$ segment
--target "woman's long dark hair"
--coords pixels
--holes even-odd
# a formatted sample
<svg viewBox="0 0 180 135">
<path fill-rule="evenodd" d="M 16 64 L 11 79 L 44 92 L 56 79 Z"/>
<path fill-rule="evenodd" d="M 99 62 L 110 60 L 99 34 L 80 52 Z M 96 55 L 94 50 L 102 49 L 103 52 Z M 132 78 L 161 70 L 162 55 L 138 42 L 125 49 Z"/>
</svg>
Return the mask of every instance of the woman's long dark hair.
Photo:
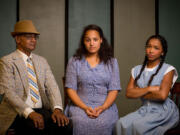
<svg viewBox="0 0 180 135">
<path fill-rule="evenodd" d="M 85 47 L 84 43 L 84 39 L 86 32 L 90 30 L 94 30 L 98 32 L 102 41 L 100 48 L 98 52 L 99 58 L 100 58 L 100 62 L 104 62 L 106 65 L 108 61 L 112 59 L 110 58 L 113 58 L 113 54 L 111 46 L 109 45 L 105 37 L 104 36 L 102 29 L 98 26 L 93 24 L 86 26 L 83 31 L 80 41 L 79 48 L 77 49 L 75 55 L 74 53 L 74 57 L 76 57 L 78 59 L 82 59 L 82 57 L 87 55 L 88 53 L 88 52 Z"/>
<path fill-rule="evenodd" d="M 163 55 L 161 55 L 161 60 L 159 65 L 155 73 L 151 75 L 153 76 L 150 77 L 149 83 L 148 81 L 148 85 L 149 87 L 154 77 L 154 75 L 155 77 L 161 68 L 163 64 L 164 63 L 168 48 L 167 42 L 163 36 L 159 35 L 152 35 L 151 38 L 150 36 L 146 42 L 146 46 L 148 45 L 150 40 L 153 39 L 158 39 L 160 42 L 162 46 L 163 50 Z M 141 69 L 139 74 L 135 79 L 135 85 L 137 85 L 137 82 L 141 75 L 143 71 L 144 70 L 148 60 L 148 59 L 146 55 Z"/>
</svg>

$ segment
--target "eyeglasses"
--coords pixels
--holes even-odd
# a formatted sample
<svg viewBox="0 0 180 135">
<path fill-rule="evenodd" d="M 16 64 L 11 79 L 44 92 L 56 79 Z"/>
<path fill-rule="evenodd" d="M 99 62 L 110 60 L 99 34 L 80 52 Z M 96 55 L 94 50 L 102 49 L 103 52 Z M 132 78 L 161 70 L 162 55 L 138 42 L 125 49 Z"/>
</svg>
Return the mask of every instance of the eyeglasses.
<svg viewBox="0 0 180 135">
<path fill-rule="evenodd" d="M 39 39 L 39 35 L 33 34 L 22 34 L 22 36 L 26 38 L 28 40 L 30 40 L 35 39 L 35 40 Z"/>
</svg>

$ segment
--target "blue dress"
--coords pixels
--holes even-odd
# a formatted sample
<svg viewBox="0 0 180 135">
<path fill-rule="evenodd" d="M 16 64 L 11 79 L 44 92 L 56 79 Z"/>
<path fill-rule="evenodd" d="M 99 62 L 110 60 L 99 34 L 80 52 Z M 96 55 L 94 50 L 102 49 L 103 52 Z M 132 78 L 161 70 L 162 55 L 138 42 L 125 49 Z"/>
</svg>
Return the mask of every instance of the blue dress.
<svg viewBox="0 0 180 135">
<path fill-rule="evenodd" d="M 147 100 L 142 98 L 141 101 L 142 101 L 142 105 L 138 110 L 127 115 L 121 118 L 118 121 L 116 125 L 116 131 L 118 135 L 162 135 L 169 129 L 177 125 L 177 124 L 179 120 L 179 112 L 177 107 L 173 101 L 168 97 L 165 101 L 157 101 Z M 153 86 L 157 85 L 160 86 L 161 82 L 162 81 L 165 74 L 172 70 L 175 70 L 175 74 L 173 80 L 173 85 L 177 78 L 177 73 L 176 69 L 172 66 L 168 64 L 164 63 L 162 67 L 154 78 L 151 84 Z M 151 69 L 146 67 L 137 83 L 138 87 L 142 88 L 146 87 L 149 80 L 151 76 L 156 70 L 158 66 L 155 66 L 157 67 Z M 142 66 L 140 65 L 139 65 L 132 69 L 132 77 L 135 78 L 139 73 Z"/>
<path fill-rule="evenodd" d="M 116 59 L 112 59 L 110 64 L 106 65 L 102 62 L 92 69 L 86 60 L 84 56 L 81 60 L 76 60 L 78 59 L 72 58 L 70 59 L 67 68 L 66 77 L 66 81 L 65 86 L 72 89 L 76 91 L 82 101 L 88 106 L 94 108 L 103 105 L 108 93 L 108 91 L 113 90 L 121 90 L 118 64 Z M 73 135 L 112 135 L 113 129 L 115 126 L 115 124 L 118 119 L 118 112 L 117 108 L 115 104 L 112 104 L 108 109 L 103 112 L 95 119 L 89 118 L 85 112 L 80 108 L 72 103 L 71 104 L 67 106 L 65 110 L 65 114 L 71 119 L 72 119 L 73 125 Z"/>
</svg>

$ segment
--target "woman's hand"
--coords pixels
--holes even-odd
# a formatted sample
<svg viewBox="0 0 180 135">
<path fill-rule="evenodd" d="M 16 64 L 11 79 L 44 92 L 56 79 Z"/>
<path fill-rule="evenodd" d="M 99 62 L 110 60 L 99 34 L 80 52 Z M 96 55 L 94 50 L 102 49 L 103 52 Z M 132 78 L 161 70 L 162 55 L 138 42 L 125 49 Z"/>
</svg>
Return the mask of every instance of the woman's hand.
<svg viewBox="0 0 180 135">
<path fill-rule="evenodd" d="M 95 117 L 98 117 L 105 109 L 105 107 L 101 106 L 98 107 L 94 109 L 95 113 L 95 115 L 94 113 Z"/>
<path fill-rule="evenodd" d="M 105 107 L 101 106 L 99 106 L 95 108 L 94 109 L 90 107 L 87 107 L 85 110 L 86 114 L 91 118 L 97 118 L 105 109 Z"/>
<path fill-rule="evenodd" d="M 87 115 L 91 118 L 96 118 L 94 109 L 90 107 L 86 107 L 84 110 Z"/>
</svg>

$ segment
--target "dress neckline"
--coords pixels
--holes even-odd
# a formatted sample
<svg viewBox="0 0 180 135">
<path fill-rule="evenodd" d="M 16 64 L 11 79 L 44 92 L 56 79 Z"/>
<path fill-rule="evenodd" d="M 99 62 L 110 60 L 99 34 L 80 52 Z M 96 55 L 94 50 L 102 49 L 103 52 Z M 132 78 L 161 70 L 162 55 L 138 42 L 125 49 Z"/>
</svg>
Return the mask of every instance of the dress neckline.
<svg viewBox="0 0 180 135">
<path fill-rule="evenodd" d="M 155 67 L 149 68 L 147 66 L 146 64 L 145 71 L 152 71 L 156 69 L 159 65 L 160 64 L 156 65 Z"/>
<path fill-rule="evenodd" d="M 83 57 L 83 59 L 87 65 L 88 68 L 92 70 L 93 69 L 97 69 L 102 63 L 103 62 L 99 62 L 98 65 L 97 63 L 95 67 L 91 67 L 91 66 L 88 61 L 87 61 L 85 57 Z"/>
<path fill-rule="evenodd" d="M 101 62 L 97 64 L 96 65 L 95 67 L 91 67 L 91 65 L 87 62 L 89 61 L 85 60 L 89 69 L 96 69 L 100 66 Z"/>
</svg>

